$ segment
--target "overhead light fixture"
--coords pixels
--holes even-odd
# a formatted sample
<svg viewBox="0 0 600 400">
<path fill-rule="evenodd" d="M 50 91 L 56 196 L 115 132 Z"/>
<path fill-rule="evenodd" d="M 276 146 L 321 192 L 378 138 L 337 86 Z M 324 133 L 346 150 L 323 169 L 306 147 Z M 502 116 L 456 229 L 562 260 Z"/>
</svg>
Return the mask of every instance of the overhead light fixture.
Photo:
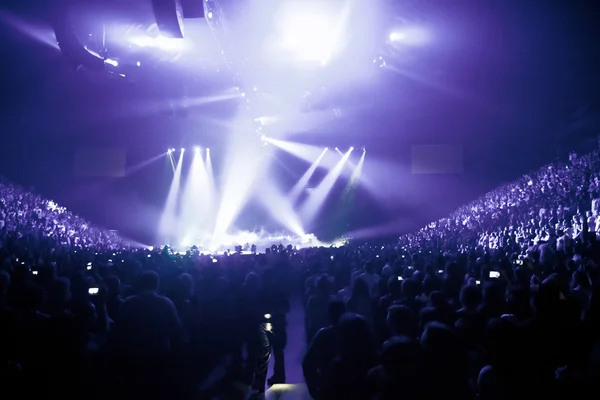
<svg viewBox="0 0 600 400">
<path fill-rule="evenodd" d="M 118 67 L 119 66 L 119 62 L 116 60 L 108 58 L 104 60 L 105 63 L 114 67 Z"/>
</svg>

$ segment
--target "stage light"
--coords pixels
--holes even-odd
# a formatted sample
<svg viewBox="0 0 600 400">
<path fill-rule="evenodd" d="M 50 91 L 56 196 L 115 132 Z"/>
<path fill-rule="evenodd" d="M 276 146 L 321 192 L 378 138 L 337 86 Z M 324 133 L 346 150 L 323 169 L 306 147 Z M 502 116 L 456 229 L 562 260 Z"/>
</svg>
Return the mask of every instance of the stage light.
<svg viewBox="0 0 600 400">
<path fill-rule="evenodd" d="M 152 0 L 152 5 L 155 18 L 159 31 L 168 37 L 177 38 L 184 38 L 184 32 L 183 9 L 181 2 L 181 0 Z"/>
<path fill-rule="evenodd" d="M 406 34 L 402 32 L 392 32 L 389 36 L 389 40 L 392 42 L 398 42 L 403 40 L 406 38 Z"/>
<path fill-rule="evenodd" d="M 171 148 L 170 150 L 169 148 L 167 151 L 167 154 L 171 154 L 172 152 Z"/>
<path fill-rule="evenodd" d="M 364 146 L 360 149 L 364 152 L 366 152 L 366 147 Z"/>
<path fill-rule="evenodd" d="M 277 25 L 277 35 L 280 39 L 278 50 L 288 53 L 294 61 L 317 63 L 324 65 L 328 63 L 336 52 L 340 50 L 341 40 L 345 33 L 344 21 L 340 18 L 341 10 L 333 7 L 326 2 L 314 0 L 310 1 L 305 0 L 301 2 L 285 2 L 281 9 Z"/>
<path fill-rule="evenodd" d="M 103 61 L 107 64 L 111 65 L 115 67 L 118 67 L 119 63 L 117 60 L 111 59 L 106 59 Z"/>
<path fill-rule="evenodd" d="M 354 147 L 350 147 L 349 150 L 352 151 L 354 150 Z"/>
<path fill-rule="evenodd" d="M 338 151 L 340 149 L 337 147 L 335 147 L 335 150 Z"/>
<path fill-rule="evenodd" d="M 384 58 L 381 56 L 375 59 L 374 58 L 373 64 L 374 64 L 380 68 L 384 68 L 386 66 L 386 62 Z"/>
<path fill-rule="evenodd" d="M 324 150 L 327 151 L 328 149 L 328 147 L 325 147 Z"/>
<path fill-rule="evenodd" d="M 207 15 L 208 19 L 212 19 L 213 17 L 213 13 L 211 12 L 210 11 Z"/>
<path fill-rule="evenodd" d="M 175 148 L 171 148 L 171 152 L 175 152 Z"/>
<path fill-rule="evenodd" d="M 207 153 L 211 151 L 210 150 L 209 148 L 206 148 L 206 151 Z"/>
<path fill-rule="evenodd" d="M 200 147 L 199 146 L 195 146 L 194 149 L 197 153 L 198 152 L 200 151 Z"/>
<path fill-rule="evenodd" d="M 185 151 L 185 148 L 182 148 L 180 149 L 182 153 L 183 152 Z"/>
<path fill-rule="evenodd" d="M 160 35 L 156 36 L 134 35 L 127 40 L 134 45 L 143 48 L 150 48 L 157 49 L 164 52 L 175 53 L 179 53 L 183 51 L 187 48 L 186 43 L 190 43 L 184 40 L 172 38 L 168 38 Z"/>
<path fill-rule="evenodd" d="M 390 33 L 388 42 L 393 45 L 401 44 L 404 46 L 421 46 L 429 44 L 433 40 L 432 33 L 427 27 L 415 25 L 416 26 L 406 26 L 399 30 Z"/>
<path fill-rule="evenodd" d="M 141 66 L 141 62 L 138 61 L 136 64 L 139 68 Z"/>
</svg>

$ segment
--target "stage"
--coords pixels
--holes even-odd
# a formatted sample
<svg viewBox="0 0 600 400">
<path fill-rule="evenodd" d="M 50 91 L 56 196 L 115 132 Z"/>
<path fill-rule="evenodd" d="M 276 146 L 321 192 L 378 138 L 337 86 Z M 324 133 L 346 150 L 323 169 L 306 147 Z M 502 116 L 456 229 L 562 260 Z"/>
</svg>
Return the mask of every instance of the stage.
<svg viewBox="0 0 600 400">
<path fill-rule="evenodd" d="M 175 253 L 184 253 L 192 249 L 196 250 L 200 253 L 205 254 L 221 254 L 227 252 L 236 252 L 241 247 L 241 254 L 264 254 L 267 248 L 283 246 L 285 248 L 291 247 L 296 250 L 314 247 L 338 247 L 342 246 L 348 242 L 348 238 L 341 238 L 331 242 L 321 242 L 314 234 L 306 234 L 303 236 L 298 236 L 291 234 L 270 234 L 263 232 L 255 232 L 241 231 L 235 234 L 229 234 L 220 236 L 217 240 L 201 240 L 189 242 L 179 243 L 174 242 L 161 244 L 160 247 L 169 246 Z"/>
</svg>

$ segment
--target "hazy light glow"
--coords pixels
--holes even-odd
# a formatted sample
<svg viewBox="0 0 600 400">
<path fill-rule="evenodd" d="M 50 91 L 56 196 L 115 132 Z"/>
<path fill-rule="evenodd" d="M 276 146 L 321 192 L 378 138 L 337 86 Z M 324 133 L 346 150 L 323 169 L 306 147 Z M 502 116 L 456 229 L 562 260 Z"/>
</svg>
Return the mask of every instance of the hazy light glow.
<svg viewBox="0 0 600 400">
<path fill-rule="evenodd" d="M 172 152 L 169 150 L 167 154 L 174 174 L 175 174 L 176 170 L 176 167 L 173 158 Z"/>
<path fill-rule="evenodd" d="M 315 161 L 314 161 L 303 175 L 294 186 L 291 190 L 288 196 L 290 203 L 293 204 L 296 202 L 302 192 L 309 182 L 314 173 L 318 167 L 321 161 L 325 155 L 328 149 L 326 147 Z"/>
<path fill-rule="evenodd" d="M 204 189 L 206 194 L 204 197 L 207 204 L 207 209 L 211 213 L 216 214 L 217 208 L 217 194 L 211 158 L 211 154 L 208 147 L 206 148 L 205 159 L 205 163 L 204 163 L 207 181 Z M 217 221 L 213 221 L 212 228 Z"/>
<path fill-rule="evenodd" d="M 310 223 L 316 216 L 327 198 L 335 183 L 341 174 L 347 160 L 352 152 L 352 147 L 338 162 L 333 169 L 332 168 L 322 181 L 301 207 L 300 214 L 305 223 Z"/>
<path fill-rule="evenodd" d="M 431 42 L 432 38 L 432 34 L 430 30 L 425 27 L 421 26 L 411 26 L 398 29 L 390 33 L 389 37 L 389 41 L 393 44 L 409 46 L 420 46 L 425 45 Z"/>
<path fill-rule="evenodd" d="M 359 161 L 357 165 L 353 167 L 353 171 L 348 184 L 349 187 L 354 185 L 358 183 L 359 182 L 362 175 L 362 172 L 365 159 L 366 153 L 367 152 L 363 151 L 360 157 Z"/>
<path fill-rule="evenodd" d="M 46 26 L 39 26 L 30 21 L 27 21 L 21 18 L 15 13 L 10 13 L 4 10 L 0 10 L 0 19 L 4 25 L 6 24 L 16 30 L 21 34 L 29 37 L 29 38 L 53 48 L 59 51 L 59 47 L 53 32 Z"/>
<path fill-rule="evenodd" d="M 116 67 L 120 64 L 119 63 L 117 60 L 109 59 L 105 59 L 104 61 L 105 63 L 110 65 Z"/>
<path fill-rule="evenodd" d="M 161 51 L 168 52 L 178 52 L 182 51 L 186 49 L 186 41 L 183 39 L 165 38 L 167 37 L 159 36 L 154 37 L 141 35 L 139 36 L 135 35 L 129 38 L 129 39 L 132 44 L 141 48 L 152 48 L 157 49 Z"/>
<path fill-rule="evenodd" d="M 176 228 L 176 210 L 179 192 L 183 160 L 183 153 L 180 153 L 176 168 L 175 169 L 174 175 L 163 212 L 159 224 L 159 234 L 163 239 L 165 243 L 170 243 L 174 238 Z M 170 153 L 168 157 L 173 157 Z"/>
<path fill-rule="evenodd" d="M 304 236 L 305 234 L 298 217 L 295 213 L 292 205 L 288 199 L 284 196 L 281 193 L 271 180 L 268 179 L 261 183 L 261 188 L 256 193 L 258 198 L 273 218 L 291 232 L 298 236 Z"/>
<path fill-rule="evenodd" d="M 337 53 L 341 52 L 346 25 L 348 6 L 349 2 L 340 1 L 334 2 L 327 2 L 311 0 L 303 0 L 301 1 L 288 1 L 282 4 L 276 14 L 277 25 L 275 31 L 277 40 L 275 50 L 286 55 L 296 62 L 313 62 L 324 65 Z"/>
<path fill-rule="evenodd" d="M 212 247 L 222 242 L 223 238 L 227 233 L 242 208 L 246 203 L 251 194 L 254 183 L 261 173 L 265 165 L 261 142 L 246 132 L 243 125 L 231 138 L 230 148 L 225 163 L 224 175 L 222 179 L 223 187 L 212 242 Z"/>
<path fill-rule="evenodd" d="M 320 146 L 309 145 L 301 143 L 270 138 L 266 138 L 265 141 L 276 146 L 285 151 L 307 162 L 312 164 L 315 159 L 320 156 L 323 150 Z M 337 157 L 329 156 L 326 153 L 321 159 L 319 166 L 323 167 L 329 170 L 335 167 L 339 159 Z M 345 176 L 350 176 L 350 171 L 343 171 Z M 336 148 L 340 155 L 345 155 Z"/>
<path fill-rule="evenodd" d="M 401 41 L 406 38 L 406 34 L 403 32 L 392 32 L 389 37 L 389 40 L 393 42 L 397 42 Z"/>
<path fill-rule="evenodd" d="M 224 94 L 209 96 L 197 97 L 193 98 L 189 98 L 186 102 L 188 106 L 197 106 L 201 105 L 214 103 L 226 101 L 238 98 L 240 95 L 237 93 L 224 93 Z"/>
<path fill-rule="evenodd" d="M 263 140 L 278 147 L 287 152 L 301 159 L 311 163 L 322 153 L 322 148 L 317 146 L 310 145 L 294 142 L 281 140 L 277 139 L 269 138 L 263 135 L 264 139 Z"/>
<path fill-rule="evenodd" d="M 343 171 L 345 177 L 349 172 L 347 171 L 354 171 L 354 170 L 356 166 L 350 159 L 347 162 L 347 164 L 348 168 Z M 346 156 L 345 155 L 339 148 L 336 148 L 337 153 L 342 157 Z M 352 148 L 351 146 L 350 150 L 354 150 L 353 146 Z"/>
<path fill-rule="evenodd" d="M 206 244 L 212 237 L 212 232 L 214 224 L 214 210 L 211 208 L 214 203 L 209 190 L 207 190 L 210 180 L 207 175 L 207 170 L 199 146 L 195 150 L 189 175 L 188 176 L 181 204 L 180 223 L 180 230 L 184 235 L 182 243 L 188 244 Z"/>
</svg>

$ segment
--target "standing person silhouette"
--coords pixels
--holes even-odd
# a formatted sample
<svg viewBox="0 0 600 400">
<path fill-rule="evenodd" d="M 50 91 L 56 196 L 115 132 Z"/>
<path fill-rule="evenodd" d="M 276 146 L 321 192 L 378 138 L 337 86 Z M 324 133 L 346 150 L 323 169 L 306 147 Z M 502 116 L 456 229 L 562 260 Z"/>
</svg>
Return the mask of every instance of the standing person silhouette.
<svg viewBox="0 0 600 400">
<path fill-rule="evenodd" d="M 269 386 L 276 384 L 285 383 L 286 379 L 284 350 L 287 344 L 287 321 L 286 316 L 290 309 L 290 304 L 283 288 L 277 280 L 273 270 L 269 269 L 263 274 L 264 294 L 269 311 L 265 316 L 267 321 L 266 330 L 270 340 L 274 362 L 274 372 L 267 382 Z"/>
</svg>

